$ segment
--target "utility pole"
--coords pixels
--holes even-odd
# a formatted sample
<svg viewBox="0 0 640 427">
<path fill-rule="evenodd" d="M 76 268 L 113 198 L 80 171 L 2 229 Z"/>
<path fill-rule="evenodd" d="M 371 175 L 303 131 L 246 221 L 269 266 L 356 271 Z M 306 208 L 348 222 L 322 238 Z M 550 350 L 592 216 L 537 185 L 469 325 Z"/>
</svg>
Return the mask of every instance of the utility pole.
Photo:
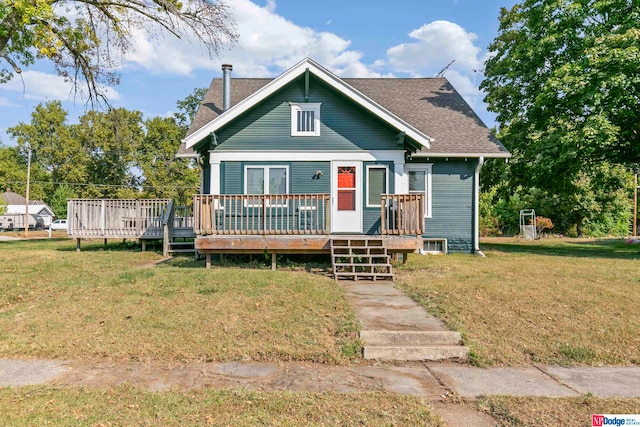
<svg viewBox="0 0 640 427">
<path fill-rule="evenodd" d="M 25 237 L 28 237 L 29 229 L 29 200 L 30 182 L 30 178 L 31 158 L 32 152 L 30 146 L 28 148 L 28 161 L 27 176 L 26 189 L 25 220 Z"/>
<path fill-rule="evenodd" d="M 634 179 L 634 200 L 633 205 L 634 209 L 633 220 L 632 232 L 634 237 L 638 236 L 637 231 L 637 225 L 638 203 L 638 169 L 635 170 Z"/>
</svg>

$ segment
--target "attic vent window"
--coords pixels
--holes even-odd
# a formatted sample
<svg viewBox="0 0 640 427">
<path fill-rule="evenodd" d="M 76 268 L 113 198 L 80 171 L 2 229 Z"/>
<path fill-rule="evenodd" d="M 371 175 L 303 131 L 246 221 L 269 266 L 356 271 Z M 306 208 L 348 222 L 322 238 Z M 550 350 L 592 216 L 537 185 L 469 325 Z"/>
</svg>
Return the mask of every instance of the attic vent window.
<svg viewBox="0 0 640 427">
<path fill-rule="evenodd" d="M 320 103 L 291 103 L 291 136 L 320 136 Z"/>
</svg>

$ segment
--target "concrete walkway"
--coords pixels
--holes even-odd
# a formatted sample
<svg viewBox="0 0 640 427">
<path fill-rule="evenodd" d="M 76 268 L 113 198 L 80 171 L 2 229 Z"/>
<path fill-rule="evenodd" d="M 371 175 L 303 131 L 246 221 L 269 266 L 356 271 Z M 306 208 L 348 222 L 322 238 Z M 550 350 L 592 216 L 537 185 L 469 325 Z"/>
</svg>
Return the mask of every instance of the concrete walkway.
<svg viewBox="0 0 640 427">
<path fill-rule="evenodd" d="M 640 397 L 640 367 L 564 368 L 552 366 L 535 366 L 516 368 L 498 368 L 484 369 L 450 363 L 431 363 L 407 362 L 400 365 L 368 365 L 333 366 L 308 363 L 192 363 L 179 366 L 136 362 L 13 360 L 0 358 L 0 386 L 20 386 L 36 384 L 47 384 L 63 386 L 84 386 L 101 389 L 108 389 L 125 383 L 151 390 L 185 390 L 207 388 L 239 388 L 268 391 L 297 391 L 350 393 L 357 392 L 387 392 L 436 399 L 448 393 L 455 393 L 465 398 L 475 398 L 481 395 L 545 396 L 557 397 L 572 396 L 589 393 L 599 397 Z"/>
</svg>

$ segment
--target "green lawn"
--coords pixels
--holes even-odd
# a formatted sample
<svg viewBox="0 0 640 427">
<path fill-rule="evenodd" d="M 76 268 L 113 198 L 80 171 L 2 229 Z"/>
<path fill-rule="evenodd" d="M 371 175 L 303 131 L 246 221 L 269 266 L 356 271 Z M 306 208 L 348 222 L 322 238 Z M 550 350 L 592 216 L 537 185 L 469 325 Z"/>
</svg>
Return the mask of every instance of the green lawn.
<svg viewBox="0 0 640 427">
<path fill-rule="evenodd" d="M 161 257 L 155 252 L 140 252 L 117 243 L 110 244 L 109 250 L 102 251 L 102 243 L 83 244 L 83 252 L 76 252 L 74 243 L 68 240 L 0 242 L 2 261 L 0 268 L 0 357 L 17 357 L 74 359 L 95 357 L 126 360 L 176 362 L 200 360 L 207 361 L 292 360 L 342 364 L 359 357 L 358 325 L 352 309 L 345 301 L 341 287 L 329 278 L 300 271 L 276 271 L 236 268 L 203 269 L 203 263 L 183 258 L 153 266 Z"/>
<path fill-rule="evenodd" d="M 343 365 L 360 359 L 359 327 L 339 285 L 325 276 L 306 272 L 304 267 L 276 270 L 228 265 L 205 270 L 202 263 L 183 258 L 155 265 L 162 258 L 155 252 L 140 253 L 132 244 L 111 243 L 105 252 L 101 243 L 83 243 L 83 252 L 75 253 L 75 243 L 65 239 L 0 242 L 0 357 L 76 359 L 95 358 L 171 363 L 194 361 L 307 361 Z M 467 255 L 411 256 L 407 267 L 397 267 L 397 285 L 462 334 L 472 351 L 472 362 L 481 366 L 501 365 L 514 366 L 535 363 L 571 365 L 632 365 L 640 362 L 640 311 L 640 247 L 612 240 L 547 240 L 531 242 L 496 238 L 481 245 L 486 258 Z M 4 423 L 17 426 L 50 425 L 444 425 L 431 413 L 428 402 L 412 397 L 370 393 L 360 394 L 258 392 L 211 390 L 150 392 L 128 387 L 104 391 L 46 386 L 0 389 L 0 412 Z M 495 417 L 501 425 L 588 425 L 591 413 L 638 413 L 639 399 L 600 399 L 590 396 L 557 399 L 490 396 L 475 401 L 477 407 Z"/>
<path fill-rule="evenodd" d="M 503 365 L 514 366 L 535 363 L 567 365 L 632 365 L 640 363 L 640 309 L 640 245 L 628 245 L 619 240 L 599 240 L 555 239 L 527 242 L 515 239 L 491 239 L 481 246 L 487 258 L 467 255 L 433 256 L 411 256 L 407 268 L 397 270 L 397 286 L 406 290 L 429 310 L 439 316 L 453 329 L 461 332 L 466 345 L 470 346 L 472 361 L 479 366 Z"/>
<path fill-rule="evenodd" d="M 491 396 L 478 399 L 477 407 L 496 418 L 499 426 L 520 426 L 524 427 L 553 426 L 592 426 L 591 415 L 596 414 L 637 414 L 640 410 L 640 398 L 616 399 L 604 399 L 591 396 L 584 396 L 568 398 Z"/>
<path fill-rule="evenodd" d="M 128 387 L 122 387 L 107 391 L 99 391 L 83 389 L 58 389 L 43 387 L 24 387 L 17 389 L 0 389 L 0 410 L 3 424 L 15 427 L 40 426 L 198 426 L 364 426 L 443 426 L 442 420 L 430 413 L 428 403 L 419 398 L 376 393 L 354 394 L 342 394 L 328 393 L 321 394 L 276 392 L 270 393 L 242 391 L 210 390 L 186 392 L 150 392 Z"/>
</svg>

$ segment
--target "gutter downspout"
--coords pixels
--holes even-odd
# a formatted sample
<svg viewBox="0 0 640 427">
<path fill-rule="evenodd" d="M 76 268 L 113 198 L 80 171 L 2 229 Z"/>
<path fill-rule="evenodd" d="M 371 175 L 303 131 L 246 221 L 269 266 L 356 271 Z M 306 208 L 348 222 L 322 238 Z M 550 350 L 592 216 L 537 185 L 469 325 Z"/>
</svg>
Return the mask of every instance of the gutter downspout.
<svg viewBox="0 0 640 427">
<path fill-rule="evenodd" d="M 478 160 L 478 165 L 476 166 L 474 178 L 475 187 L 474 196 L 474 252 L 480 256 L 485 257 L 485 255 L 480 251 L 479 244 L 479 204 L 480 182 L 480 171 L 484 163 L 484 157 L 480 156 Z"/>
</svg>

